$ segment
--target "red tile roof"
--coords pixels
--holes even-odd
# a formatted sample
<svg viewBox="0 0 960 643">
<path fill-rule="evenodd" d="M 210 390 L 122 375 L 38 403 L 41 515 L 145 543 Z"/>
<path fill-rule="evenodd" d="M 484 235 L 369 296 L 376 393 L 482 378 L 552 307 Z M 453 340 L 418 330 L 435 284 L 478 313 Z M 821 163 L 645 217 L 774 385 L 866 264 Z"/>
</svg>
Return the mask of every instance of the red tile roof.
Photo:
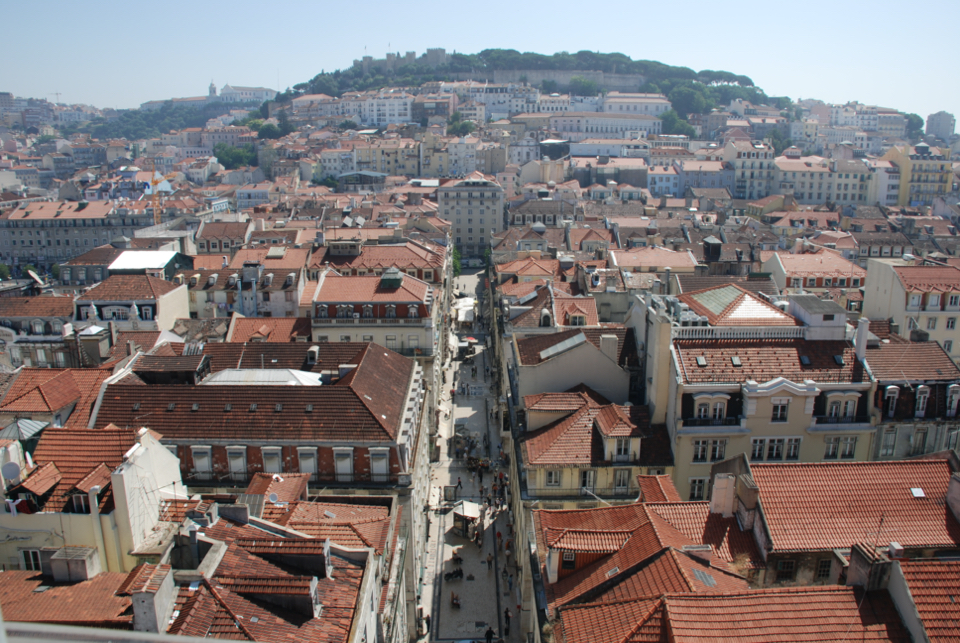
<svg viewBox="0 0 960 643">
<path fill-rule="evenodd" d="M 244 239 L 247 231 L 251 226 L 250 222 L 205 222 L 196 240 L 219 239 Z"/>
<path fill-rule="evenodd" d="M 698 291 L 690 292 L 677 296 L 681 303 L 687 304 L 692 312 L 707 317 L 710 326 L 801 326 L 802 322 L 782 311 L 778 308 L 737 284 L 717 286 Z"/>
<path fill-rule="evenodd" d="M 58 317 L 69 318 L 73 316 L 74 308 L 73 297 L 44 295 L 36 297 L 0 297 L 0 317 L 7 318 L 23 317 L 40 318 Z"/>
<path fill-rule="evenodd" d="M 359 256 L 331 255 L 326 248 L 320 249 L 311 256 L 309 263 L 310 269 L 320 269 L 327 263 L 333 269 L 342 274 L 347 270 L 361 269 L 369 271 L 396 267 L 402 270 L 413 269 L 425 269 L 437 271 L 443 267 L 444 259 L 443 255 L 418 243 L 408 242 L 404 244 L 390 245 L 376 245 L 364 246 Z M 439 282 L 443 277 L 435 271 L 433 280 Z"/>
<path fill-rule="evenodd" d="M 234 322 L 233 332 L 231 342 L 244 342 L 251 341 L 275 343 L 280 342 L 294 342 L 299 337 L 311 338 L 311 320 L 307 318 L 284 318 L 280 317 L 270 318 L 252 318 L 238 317 Z"/>
<path fill-rule="evenodd" d="M 710 544 L 720 558 L 742 569 L 763 569 L 765 565 L 751 533 L 741 530 L 735 517 L 725 518 L 718 514 L 709 512 L 709 502 L 666 502 L 662 503 L 648 503 L 648 508 L 660 516 L 679 531 L 698 544 Z"/>
<path fill-rule="evenodd" d="M 427 283 L 409 275 L 402 275 L 402 282 L 400 288 L 388 288 L 383 286 L 381 277 L 372 275 L 358 276 L 342 276 L 329 272 L 322 280 L 320 287 L 314 298 L 314 302 L 331 304 L 344 303 L 392 303 L 425 302 L 432 293 L 432 287 Z"/>
<path fill-rule="evenodd" d="M 129 629 L 132 625 L 131 600 L 129 596 L 116 594 L 129 575 L 124 573 L 102 573 L 89 580 L 70 584 L 53 584 L 49 578 L 36 571 L 7 570 L 2 573 L 3 581 L 0 585 L 0 605 L 5 620 L 13 622 L 28 622 L 122 629 Z M 35 591 L 42 586 L 48 586 L 44 591 Z"/>
<path fill-rule="evenodd" d="M 658 502 L 679 502 L 682 500 L 674 484 L 671 476 L 665 475 L 638 475 L 637 479 L 641 494 L 640 500 L 647 503 Z"/>
<path fill-rule="evenodd" d="M 283 475 L 258 472 L 253 477 L 246 490 L 246 494 L 261 495 L 267 498 L 272 494 L 277 494 L 277 502 L 286 503 L 295 501 L 305 497 L 310 475 L 305 473 L 284 473 Z"/>
<path fill-rule="evenodd" d="M 867 271 L 856 264 L 842 257 L 840 253 L 826 249 L 821 249 L 814 253 L 792 254 L 785 252 L 776 252 L 788 279 L 794 277 L 806 278 L 811 277 L 831 277 L 866 278 Z M 771 255 L 770 261 L 776 261 Z"/>
<path fill-rule="evenodd" d="M 535 335 L 516 341 L 522 365 L 529 366 L 543 363 L 540 353 L 545 350 L 582 333 L 588 342 L 592 344 L 599 350 L 600 344 L 600 336 L 605 335 L 612 335 L 617 337 L 618 364 L 623 365 L 626 359 L 630 348 L 627 344 L 627 330 L 621 325 L 611 325 L 598 328 L 581 328 L 568 330 L 542 335 Z"/>
<path fill-rule="evenodd" d="M 565 607 L 560 612 L 563 643 L 705 643 L 759 643 L 808 641 L 822 643 L 840 643 L 846 641 L 870 641 L 896 643 L 909 643 L 911 639 L 888 593 L 881 591 L 864 593 L 861 589 L 850 587 L 810 587 L 769 589 L 719 593 L 683 593 L 669 594 L 657 600 L 611 601 Z"/>
<path fill-rule="evenodd" d="M 45 481 L 40 485 L 48 488 L 49 497 L 42 508 L 45 512 L 59 512 L 65 506 L 71 492 L 88 490 L 95 484 L 101 484 L 101 508 L 108 507 L 112 501 L 112 490 L 103 485 L 110 481 L 101 468 L 104 464 L 109 471 L 123 463 L 123 455 L 140 440 L 137 430 L 109 426 L 99 430 L 86 429 L 48 428 L 43 431 L 32 458 L 41 467 L 34 470 L 22 484 L 26 489 L 35 484 L 34 477 Z M 55 464 L 60 478 L 52 487 L 48 486 L 50 479 L 49 463 Z"/>
<path fill-rule="evenodd" d="M 379 554 L 385 551 L 390 530 L 390 521 L 389 510 L 386 506 L 348 504 L 336 502 L 315 502 L 295 501 L 285 505 L 265 504 L 263 518 L 272 522 L 295 529 L 316 539 L 320 542 L 328 538 L 341 546 L 356 548 L 372 547 Z"/>
<path fill-rule="evenodd" d="M 866 361 L 875 378 L 880 381 L 909 380 L 960 380 L 960 369 L 937 342 L 892 343 L 881 343 L 877 348 L 869 348 L 866 354 Z M 869 329 L 873 332 L 873 323 Z"/>
<path fill-rule="evenodd" d="M 278 258 L 267 257 L 271 247 L 263 247 L 238 250 L 228 266 L 229 269 L 241 269 L 246 261 L 256 261 L 262 263 L 264 273 L 274 270 L 297 271 L 305 268 L 310 257 L 310 250 L 306 248 L 286 248 L 283 256 Z"/>
<path fill-rule="evenodd" d="M 115 302 L 155 300 L 179 287 L 177 284 L 150 276 L 129 274 L 131 275 L 112 275 L 77 298 L 77 302 L 96 302 L 100 301 Z"/>
<path fill-rule="evenodd" d="M 111 369 L 58 369 L 24 368 L 7 393 L 0 408 L 0 412 L 24 414 L 47 414 L 54 413 L 75 402 L 76 404 L 68 418 L 64 420 L 64 426 L 81 428 L 87 426 L 93 406 L 99 394 L 101 383 L 112 375 Z"/>
<path fill-rule="evenodd" d="M 807 551 L 849 547 L 856 542 L 876 542 L 878 546 L 885 546 L 894 540 L 907 548 L 960 548 L 960 523 L 946 507 L 946 496 L 951 473 L 949 461 L 945 459 L 880 462 L 761 464 L 751 465 L 752 476 L 759 488 L 763 510 L 774 551 Z M 923 497 L 914 497 L 913 488 L 922 489 Z"/>
<path fill-rule="evenodd" d="M 790 340 L 765 339 L 761 340 L 674 340 L 674 345 L 682 376 L 687 383 L 724 382 L 743 382 L 750 379 L 764 383 L 780 376 L 798 383 L 808 378 L 818 382 L 862 382 L 868 378 L 862 364 L 856 358 L 854 346 L 846 341 L 788 339 Z M 706 360 L 706 366 L 699 366 L 695 358 L 703 356 Z M 732 357 L 739 357 L 742 366 L 733 366 Z M 844 357 L 842 366 L 835 359 L 836 354 Z M 811 363 L 807 365 L 801 361 L 801 357 L 808 357 Z"/>
<path fill-rule="evenodd" d="M 524 396 L 524 408 L 528 411 L 557 412 L 571 413 L 585 405 L 592 406 L 601 406 L 611 404 L 608 400 L 585 385 L 579 385 L 590 392 L 569 390 L 565 392 L 550 392 Z"/>
<path fill-rule="evenodd" d="M 950 292 L 960 292 L 960 268 L 949 266 L 895 266 L 894 270 L 907 292 L 931 292 L 935 293 Z"/>
<path fill-rule="evenodd" d="M 265 385 L 210 386 L 111 384 L 106 391 L 96 421 L 97 428 L 112 423 L 122 426 L 146 425 L 173 440 L 232 439 L 241 440 L 281 439 L 307 442 L 326 439 L 378 442 L 395 440 L 399 434 L 402 415 L 406 408 L 406 395 L 415 367 L 413 361 L 374 344 L 352 344 L 352 359 L 326 361 L 328 354 L 321 352 L 321 362 L 314 370 L 336 370 L 340 364 L 358 364 L 348 375 L 331 385 L 284 387 Z M 212 353 L 234 356 L 225 367 L 210 354 L 213 372 L 226 368 L 260 368 L 263 353 L 266 368 L 298 368 L 283 364 L 273 349 L 296 349 L 298 364 L 303 364 L 309 344 L 255 344 L 208 344 L 203 351 L 216 347 Z"/>
<path fill-rule="evenodd" d="M 900 567 L 927 636 L 931 643 L 941 643 L 956 642 L 960 636 L 960 562 L 953 560 L 949 561 L 912 559 L 899 561 Z"/>
</svg>

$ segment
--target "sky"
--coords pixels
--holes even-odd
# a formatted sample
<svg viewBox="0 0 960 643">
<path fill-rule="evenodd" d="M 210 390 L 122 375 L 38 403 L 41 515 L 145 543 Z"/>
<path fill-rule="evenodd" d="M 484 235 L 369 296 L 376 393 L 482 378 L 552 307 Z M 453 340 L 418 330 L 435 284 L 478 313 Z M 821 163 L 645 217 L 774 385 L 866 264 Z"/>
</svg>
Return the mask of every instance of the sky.
<svg viewBox="0 0 960 643">
<path fill-rule="evenodd" d="M 345 69 L 366 53 L 380 59 L 388 51 L 421 53 L 434 46 L 468 54 L 495 47 L 548 54 L 560 51 L 620 52 L 631 57 L 700 69 L 724 70 L 748 76 L 769 95 L 843 102 L 854 100 L 926 115 L 942 110 L 960 115 L 960 85 L 952 75 L 949 36 L 960 24 L 960 1 L 922 0 L 906 3 L 883 0 L 724 2 L 609 1 L 595 5 L 567 0 L 515 5 L 467 5 L 432 0 L 401 3 L 374 0 L 358 3 L 294 0 L 282 4 L 236 0 L 228 3 L 169 0 L 162 3 L 89 1 L 77 4 L 63 2 L 62 9 L 38 14 L 35 2 L 8 3 L 3 9 L 5 50 L 17 63 L 0 65 L 0 89 L 24 97 L 44 98 L 101 107 L 130 108 L 149 100 L 206 95 L 209 82 L 283 89 L 308 80 L 323 70 Z"/>
</svg>

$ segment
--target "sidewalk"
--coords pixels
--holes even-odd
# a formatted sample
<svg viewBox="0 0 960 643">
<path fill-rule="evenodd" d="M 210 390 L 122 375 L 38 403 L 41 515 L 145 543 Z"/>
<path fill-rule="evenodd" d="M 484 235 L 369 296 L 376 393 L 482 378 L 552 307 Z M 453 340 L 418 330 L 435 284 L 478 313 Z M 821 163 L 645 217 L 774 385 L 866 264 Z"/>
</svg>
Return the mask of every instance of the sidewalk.
<svg viewBox="0 0 960 643">
<path fill-rule="evenodd" d="M 424 613 L 431 616 L 431 634 L 421 637 L 419 641 L 483 641 L 488 625 L 506 641 L 520 641 L 519 626 L 515 601 L 510 599 L 509 578 L 501 575 L 504 569 L 504 551 L 496 546 L 496 533 L 501 531 L 506 541 L 509 537 L 507 512 L 485 509 L 481 516 L 484 526 L 483 546 L 479 548 L 468 539 L 453 534 L 452 503 L 442 503 L 441 486 L 456 485 L 459 477 L 462 485 L 457 497 L 483 503 L 479 490 L 482 483 L 488 494 L 495 475 L 494 470 L 484 475 L 483 482 L 473 478 L 464 461 L 455 459 L 447 440 L 453 435 L 456 423 L 464 426 L 477 439 L 479 455 L 487 456 L 483 440 L 484 433 L 488 436 L 491 451 L 497 451 L 498 434 L 488 421 L 488 404 L 492 402 L 489 379 L 485 375 L 486 360 L 480 343 L 474 363 L 477 367 L 477 378 L 472 377 L 472 365 L 455 362 L 447 366 L 447 373 L 458 372 L 455 381 L 448 377 L 449 384 L 443 392 L 441 402 L 450 401 L 450 389 L 463 382 L 481 395 L 454 395 L 452 417 L 441 417 L 439 431 L 442 448 L 439 462 L 433 465 L 430 498 L 431 517 L 429 548 L 424 576 L 423 597 Z M 444 580 L 442 575 L 457 568 L 451 558 L 459 554 L 463 559 L 464 578 Z M 504 636 L 503 612 L 508 605 L 514 615 L 509 636 Z M 451 592 L 459 596 L 462 606 L 457 608 L 451 605 Z M 493 568 L 488 570 L 486 558 L 493 554 Z"/>
</svg>

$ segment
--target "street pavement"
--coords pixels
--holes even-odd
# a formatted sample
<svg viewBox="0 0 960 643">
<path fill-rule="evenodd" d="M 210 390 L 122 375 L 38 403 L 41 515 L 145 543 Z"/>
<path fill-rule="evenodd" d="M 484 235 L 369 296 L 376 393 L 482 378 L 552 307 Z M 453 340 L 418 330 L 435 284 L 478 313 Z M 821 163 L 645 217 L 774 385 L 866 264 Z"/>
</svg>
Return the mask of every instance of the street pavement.
<svg viewBox="0 0 960 643">
<path fill-rule="evenodd" d="M 521 641 L 516 616 L 507 635 L 504 611 L 508 606 L 515 616 L 518 611 L 511 596 L 509 570 L 505 575 L 506 563 L 504 543 L 512 539 L 509 512 L 485 506 L 480 519 L 484 525 L 482 547 L 454 533 L 453 502 L 443 500 L 442 487 L 460 485 L 456 497 L 484 504 L 479 490 L 482 484 L 486 496 L 499 470 L 493 469 L 484 475 L 482 482 L 468 470 L 465 459 L 457 459 L 452 437 L 456 426 L 465 427 L 468 434 L 475 438 L 480 456 L 497 458 L 499 440 L 496 428 L 489 420 L 494 401 L 491 391 L 492 379 L 486 373 L 487 362 L 483 344 L 484 329 L 475 323 L 472 335 L 480 340 L 473 364 L 459 362 L 455 358 L 443 367 L 447 375 L 441 398 L 441 409 L 452 407 L 452 416 L 441 411 L 439 431 L 440 459 L 432 465 L 430 501 L 431 521 L 423 589 L 424 614 L 430 614 L 430 633 L 423 633 L 419 641 L 485 641 L 484 634 L 490 626 L 497 633 L 493 641 Z M 457 286 L 479 294 L 481 275 L 460 275 Z M 463 578 L 444 580 L 443 575 L 457 568 L 452 559 L 456 555 L 462 557 Z M 452 593 L 460 598 L 460 608 L 452 606 Z M 472 394 L 461 394 L 459 386 L 464 383 Z M 497 546 L 497 531 L 503 535 L 502 542 Z M 488 569 L 487 558 L 492 554 L 492 567 Z M 457 391 L 451 402 L 451 388 Z M 484 446 L 484 434 L 488 439 L 488 447 Z M 478 373 L 473 377 L 473 365 Z"/>
</svg>

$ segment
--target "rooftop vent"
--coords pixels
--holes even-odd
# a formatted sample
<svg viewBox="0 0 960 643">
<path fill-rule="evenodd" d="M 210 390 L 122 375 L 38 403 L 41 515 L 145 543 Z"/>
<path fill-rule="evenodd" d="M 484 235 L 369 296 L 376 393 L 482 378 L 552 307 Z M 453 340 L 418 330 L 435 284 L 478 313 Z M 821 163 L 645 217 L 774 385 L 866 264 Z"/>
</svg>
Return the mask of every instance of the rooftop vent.
<svg viewBox="0 0 960 643">
<path fill-rule="evenodd" d="M 914 487 L 916 488 L 911 488 L 911 492 L 914 498 L 921 498 L 925 497 L 925 493 L 923 489 L 918 487 Z"/>
</svg>

